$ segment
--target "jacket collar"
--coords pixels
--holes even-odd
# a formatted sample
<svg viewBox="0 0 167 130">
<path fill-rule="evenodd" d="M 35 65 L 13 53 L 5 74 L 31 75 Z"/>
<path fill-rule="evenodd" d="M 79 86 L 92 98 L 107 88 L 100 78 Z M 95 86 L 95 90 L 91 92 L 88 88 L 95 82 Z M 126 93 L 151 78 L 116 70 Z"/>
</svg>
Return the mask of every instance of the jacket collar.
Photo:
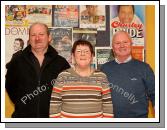
<svg viewBox="0 0 167 130">
<path fill-rule="evenodd" d="M 49 45 L 46 53 L 44 54 L 52 57 L 59 55 L 58 54 L 58 52 L 50 45 Z M 29 45 L 23 50 L 23 54 L 26 55 L 32 54 L 31 47 L 31 45 Z"/>
</svg>

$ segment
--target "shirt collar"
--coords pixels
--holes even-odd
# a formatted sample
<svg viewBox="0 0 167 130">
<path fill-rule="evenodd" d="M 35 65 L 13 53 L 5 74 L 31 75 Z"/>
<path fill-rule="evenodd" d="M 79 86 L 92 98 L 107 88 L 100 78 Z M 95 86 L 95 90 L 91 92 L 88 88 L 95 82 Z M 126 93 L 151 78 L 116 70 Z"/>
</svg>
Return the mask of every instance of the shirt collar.
<svg viewBox="0 0 167 130">
<path fill-rule="evenodd" d="M 119 64 L 125 63 L 129 62 L 132 58 L 132 56 L 129 56 L 125 61 L 121 62 L 116 58 L 115 57 L 115 61 Z"/>
</svg>

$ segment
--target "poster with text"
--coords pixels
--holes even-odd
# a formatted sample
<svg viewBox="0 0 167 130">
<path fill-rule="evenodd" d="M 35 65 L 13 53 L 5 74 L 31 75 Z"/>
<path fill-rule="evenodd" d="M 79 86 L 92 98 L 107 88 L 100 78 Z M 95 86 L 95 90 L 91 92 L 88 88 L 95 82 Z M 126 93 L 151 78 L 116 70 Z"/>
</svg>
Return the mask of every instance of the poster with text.
<svg viewBox="0 0 167 130">
<path fill-rule="evenodd" d="M 136 46 L 144 46 L 145 42 L 145 6 L 143 5 L 110 5 L 110 36 L 111 40 L 109 41 L 112 41 L 112 38 L 115 33 L 120 30 L 126 31 L 131 37 L 133 41 L 133 45 Z"/>
<path fill-rule="evenodd" d="M 103 30 L 103 31 L 106 30 L 106 20 L 105 5 L 80 5 L 80 28 L 96 28 L 98 31 Z"/>
<path fill-rule="evenodd" d="M 55 5 L 53 9 L 54 14 L 53 15 L 53 22 L 54 20 L 53 25 L 55 27 L 78 27 L 78 18 L 79 6 L 75 5 Z"/>
<path fill-rule="evenodd" d="M 27 12 L 27 16 L 28 24 L 30 25 L 36 22 L 40 22 L 44 23 L 50 27 L 52 26 L 52 5 L 27 5 L 27 10 L 26 8 Z"/>
<path fill-rule="evenodd" d="M 27 41 L 29 36 L 29 32 L 27 27 L 18 27 L 12 26 L 14 27 L 5 27 L 5 63 L 8 63 L 11 59 L 11 58 L 15 52 L 16 53 L 19 49 L 20 50 L 19 48 L 21 44 L 18 44 L 19 41 L 23 41 L 24 43 L 23 49 L 24 48 L 27 46 Z"/>
<path fill-rule="evenodd" d="M 51 27 L 53 28 L 49 28 L 50 34 L 51 32 L 52 40 L 51 45 L 57 50 L 58 54 L 64 57 L 69 63 L 70 64 L 72 64 L 71 50 L 72 48 L 72 28 L 61 28 Z"/>
<path fill-rule="evenodd" d="M 95 51 L 96 63 L 96 69 L 100 70 L 100 67 L 105 63 L 114 59 L 111 47 L 95 47 Z"/>
</svg>

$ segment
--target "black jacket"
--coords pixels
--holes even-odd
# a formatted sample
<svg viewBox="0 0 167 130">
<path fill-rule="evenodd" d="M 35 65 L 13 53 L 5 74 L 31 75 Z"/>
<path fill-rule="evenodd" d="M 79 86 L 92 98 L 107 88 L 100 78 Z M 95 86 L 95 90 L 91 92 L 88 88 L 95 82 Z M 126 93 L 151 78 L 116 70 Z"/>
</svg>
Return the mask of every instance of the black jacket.
<svg viewBox="0 0 167 130">
<path fill-rule="evenodd" d="M 31 50 L 31 46 L 28 46 L 28 47 L 24 49 L 22 53 L 18 55 L 12 60 L 11 61 L 7 69 L 6 80 L 6 89 L 8 93 L 10 98 L 15 105 L 15 110 L 13 114 L 12 113 L 12 117 L 29 118 L 44 118 L 49 117 L 49 107 L 51 94 L 53 85 L 54 85 L 54 79 L 56 79 L 59 73 L 66 69 L 70 67 L 68 63 L 63 57 L 59 56 L 55 49 L 53 47 L 49 46 L 46 54 L 47 54 L 48 58 L 46 63 L 41 72 L 40 77 L 35 70 L 35 67 L 30 58 L 29 54 Z"/>
</svg>

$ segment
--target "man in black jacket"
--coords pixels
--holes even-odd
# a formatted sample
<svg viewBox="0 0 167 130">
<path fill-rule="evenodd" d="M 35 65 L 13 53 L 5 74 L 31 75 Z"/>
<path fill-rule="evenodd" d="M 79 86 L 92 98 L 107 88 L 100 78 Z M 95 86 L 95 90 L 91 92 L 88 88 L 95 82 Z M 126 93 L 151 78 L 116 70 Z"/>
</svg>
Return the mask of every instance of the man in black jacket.
<svg viewBox="0 0 167 130">
<path fill-rule="evenodd" d="M 49 33 L 48 28 L 45 24 L 39 23 L 35 23 L 30 27 L 29 32 L 29 43 L 30 45 L 25 48 L 21 54 L 17 55 L 17 57 L 10 61 L 10 64 L 7 69 L 6 80 L 6 89 L 8 93 L 10 98 L 14 104 L 15 106 L 15 110 L 12 115 L 12 117 L 19 118 L 45 118 L 49 117 L 49 107 L 52 89 L 54 84 L 54 79 L 56 79 L 59 73 L 71 66 L 68 63 L 63 57 L 59 56 L 55 49 L 49 45 L 49 44 L 51 40 L 51 36 Z"/>
</svg>

